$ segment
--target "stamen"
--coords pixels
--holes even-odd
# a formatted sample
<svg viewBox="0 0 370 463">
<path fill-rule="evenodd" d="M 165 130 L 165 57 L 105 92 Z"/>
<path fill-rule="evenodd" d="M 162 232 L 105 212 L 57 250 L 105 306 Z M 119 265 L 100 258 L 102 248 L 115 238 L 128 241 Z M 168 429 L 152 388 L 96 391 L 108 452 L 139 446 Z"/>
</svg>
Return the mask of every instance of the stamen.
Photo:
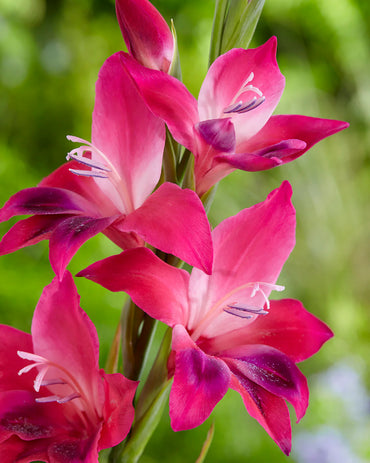
<svg viewBox="0 0 370 463">
<path fill-rule="evenodd" d="M 258 107 L 265 101 L 265 97 L 264 96 L 260 97 L 261 98 L 254 97 L 249 101 L 244 103 L 240 101 L 225 108 L 223 112 L 228 114 L 229 113 L 235 113 L 242 114 L 250 111 L 257 108 Z"/>
<path fill-rule="evenodd" d="M 106 178 L 109 176 L 101 172 L 92 170 L 91 171 L 85 170 L 69 169 L 69 171 L 77 175 L 87 177 Z"/>
<path fill-rule="evenodd" d="M 34 400 L 38 403 L 45 403 L 56 402 L 60 404 L 63 404 L 68 402 L 74 399 L 82 397 L 77 393 L 73 393 L 65 397 L 62 397 L 55 395 L 45 397 L 37 398 Z"/>
<path fill-rule="evenodd" d="M 239 90 L 234 97 L 230 105 L 223 109 L 223 113 L 226 114 L 234 113 L 241 114 L 248 112 L 260 106 L 265 100 L 265 98 L 262 92 L 259 88 L 249 84 L 254 78 L 254 74 L 255 73 L 251 72 L 247 79 L 242 85 Z M 256 94 L 259 98 L 255 96 L 250 100 L 243 103 L 243 101 L 239 100 L 243 94 L 248 92 L 252 92 Z"/>
<path fill-rule="evenodd" d="M 80 147 L 69 152 L 66 157 L 67 160 L 73 159 L 82 164 L 96 169 L 101 170 L 108 172 L 112 171 L 102 163 L 98 162 L 99 161 L 94 161 L 85 157 L 81 154 L 80 154 L 82 150 L 80 150 Z"/>
</svg>

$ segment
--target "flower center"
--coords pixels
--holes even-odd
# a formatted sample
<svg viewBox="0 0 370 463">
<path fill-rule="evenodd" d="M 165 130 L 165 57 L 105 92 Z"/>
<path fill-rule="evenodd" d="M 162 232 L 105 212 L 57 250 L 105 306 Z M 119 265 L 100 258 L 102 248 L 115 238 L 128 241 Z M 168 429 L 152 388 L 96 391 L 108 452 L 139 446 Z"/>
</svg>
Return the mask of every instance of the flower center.
<svg viewBox="0 0 370 463">
<path fill-rule="evenodd" d="M 67 154 L 66 159 L 69 160 L 73 159 L 83 165 L 91 168 L 90 170 L 84 169 L 68 169 L 73 173 L 80 176 L 89 177 L 93 177 L 99 186 L 104 186 L 100 183 L 101 179 L 110 182 L 118 194 L 118 202 L 111 198 L 119 209 L 124 213 L 132 212 L 134 209 L 131 198 L 125 183 L 112 163 L 106 155 L 91 143 L 78 137 L 72 136 L 67 136 L 67 139 L 73 142 L 82 143 L 81 146 L 72 150 Z M 86 156 L 87 152 L 91 154 L 93 158 L 93 160 Z"/>
<path fill-rule="evenodd" d="M 204 328 L 216 317 L 223 312 L 245 319 L 253 319 L 260 315 L 267 315 L 270 308 L 270 302 L 268 298 L 267 292 L 272 290 L 279 291 L 283 291 L 286 287 L 265 282 L 248 282 L 246 284 L 236 287 L 215 303 L 197 325 L 190 337 L 195 341 L 199 338 L 202 333 Z M 240 298 L 248 302 L 242 302 L 232 301 L 236 294 L 244 292 L 247 288 L 251 288 L 251 292 L 249 296 L 241 295 Z M 253 304 L 254 301 L 250 302 L 258 295 L 262 295 L 262 303 L 257 303 Z"/>
<path fill-rule="evenodd" d="M 224 108 L 223 113 L 226 114 L 242 114 L 250 111 L 258 107 L 265 101 L 265 97 L 262 92 L 259 88 L 252 85 L 250 83 L 254 78 L 254 74 L 255 73 L 251 72 L 246 81 L 242 85 L 238 92 L 237 92 L 232 101 L 228 106 Z M 251 92 L 256 94 L 252 98 L 244 101 L 240 99 L 243 94 L 248 92 L 249 93 Z"/>
<path fill-rule="evenodd" d="M 98 415 L 94 407 L 92 407 L 82 387 L 74 376 L 62 366 L 51 361 L 41 356 L 32 353 L 21 351 L 17 351 L 18 356 L 24 359 L 28 360 L 32 363 L 19 370 L 18 375 L 27 373 L 34 368 L 38 368 L 38 372 L 34 381 L 34 391 L 39 392 L 42 387 L 46 387 L 61 386 L 58 391 L 64 391 L 56 394 L 39 397 L 34 400 L 38 403 L 46 403 L 55 402 L 60 404 L 64 404 L 79 398 L 85 405 L 76 403 L 76 409 L 85 425 L 88 425 L 88 421 L 95 422 Z M 58 370 L 59 374 L 55 377 L 44 379 L 50 368 L 54 368 Z M 92 408 L 95 411 L 92 413 Z"/>
</svg>

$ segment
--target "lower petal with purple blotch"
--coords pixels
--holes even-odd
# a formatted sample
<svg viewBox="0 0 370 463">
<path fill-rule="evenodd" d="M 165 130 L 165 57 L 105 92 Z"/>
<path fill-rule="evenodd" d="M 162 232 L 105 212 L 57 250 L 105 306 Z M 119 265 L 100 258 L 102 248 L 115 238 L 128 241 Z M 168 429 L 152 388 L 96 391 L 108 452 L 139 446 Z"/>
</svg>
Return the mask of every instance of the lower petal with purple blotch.
<svg viewBox="0 0 370 463">
<path fill-rule="evenodd" d="M 191 429 L 200 425 L 207 419 L 215 406 L 223 397 L 229 388 L 230 380 L 230 371 L 225 362 L 215 357 L 209 356 L 199 349 L 194 345 L 184 327 L 178 325 L 174 328 L 173 339 L 173 349 L 176 351 L 174 379 L 170 395 L 170 409 L 171 425 L 174 431 L 178 431 Z M 184 346 L 188 344 L 188 348 L 176 350 L 180 345 Z"/>
</svg>

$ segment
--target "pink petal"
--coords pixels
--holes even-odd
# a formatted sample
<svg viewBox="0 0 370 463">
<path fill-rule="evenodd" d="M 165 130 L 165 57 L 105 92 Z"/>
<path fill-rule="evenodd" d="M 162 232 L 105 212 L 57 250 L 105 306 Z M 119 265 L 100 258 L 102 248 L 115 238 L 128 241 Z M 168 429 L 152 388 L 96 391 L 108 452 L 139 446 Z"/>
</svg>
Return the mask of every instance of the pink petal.
<svg viewBox="0 0 370 463">
<path fill-rule="evenodd" d="M 45 239 L 49 239 L 52 232 L 58 225 L 68 217 L 63 215 L 43 215 L 45 216 L 36 215 L 20 221 L 15 224 L 4 236 L 0 243 L 0 255 L 7 254 L 27 246 L 35 244 Z"/>
<path fill-rule="evenodd" d="M 171 426 L 174 431 L 178 431 L 191 429 L 203 423 L 208 417 L 217 403 L 221 400 L 229 388 L 230 378 L 230 371 L 224 362 L 218 358 L 209 356 L 197 348 L 188 348 L 176 352 L 176 361 L 174 379 L 170 394 L 170 408 Z M 176 327 L 173 336 L 186 336 L 182 327 Z"/>
<path fill-rule="evenodd" d="M 131 428 L 134 417 L 133 399 L 139 382 L 129 380 L 120 374 L 106 374 L 103 370 L 101 372 L 105 381 L 106 400 L 105 398 L 104 416 L 105 418 L 98 445 L 98 450 L 113 447 L 123 441 Z"/>
<path fill-rule="evenodd" d="M 234 126 L 230 119 L 224 118 L 226 119 L 216 119 L 208 120 L 200 122 L 195 126 L 198 131 L 206 142 L 214 148 L 219 151 L 224 152 L 235 152 L 235 133 Z"/>
<path fill-rule="evenodd" d="M 270 194 L 265 201 L 242 211 L 238 214 L 225 220 L 212 232 L 214 246 L 214 259 L 213 272 L 212 276 L 206 276 L 194 268 L 191 276 L 189 293 L 193 304 L 188 329 L 194 329 L 214 306 L 219 302 L 219 317 L 212 317 L 202 333 L 205 337 L 212 338 L 244 326 L 251 322 L 223 312 L 222 308 L 231 303 L 241 303 L 245 300 L 255 306 L 263 306 L 265 302 L 261 292 L 251 299 L 252 286 L 254 282 L 275 283 L 283 265 L 294 246 L 295 240 L 295 212 L 290 200 L 292 192 L 289 182 L 283 182 L 281 186 Z M 264 291 L 267 297 L 270 293 L 271 289 L 264 287 Z M 252 284 L 248 287 L 244 287 L 248 283 Z M 238 286 L 245 289 L 237 290 Z"/>
<path fill-rule="evenodd" d="M 28 463 L 32 461 L 47 461 L 47 448 L 48 442 L 44 439 L 32 442 L 30 449 L 30 443 L 22 440 L 15 435 L 0 444 L 0 461 L 3 463 Z"/>
<path fill-rule="evenodd" d="M 290 154 L 284 154 L 284 156 L 277 156 L 283 163 L 290 162 L 303 154 L 315 144 L 321 140 L 338 132 L 348 127 L 348 123 L 342 121 L 295 115 L 279 115 L 277 116 L 272 116 L 261 130 L 255 136 L 250 139 L 238 144 L 237 149 L 237 153 L 250 153 L 258 155 L 259 151 L 264 150 L 268 151 L 270 147 L 284 140 L 291 140 L 293 139 L 300 140 L 306 144 Z"/>
<path fill-rule="evenodd" d="M 90 215 L 96 215 L 109 216 L 117 213 L 117 209 L 112 202 L 101 190 L 96 183 L 93 178 L 80 176 L 74 174 L 68 169 L 79 169 L 83 168 L 80 163 L 73 161 L 69 161 L 61 166 L 40 182 L 39 187 L 46 187 L 61 188 L 78 194 L 86 200 L 83 210 Z"/>
<path fill-rule="evenodd" d="M 334 335 L 327 325 L 306 310 L 300 301 L 291 299 L 284 299 L 282 300 L 272 300 L 268 315 L 258 317 L 249 325 L 239 330 L 224 335 L 215 340 L 210 347 L 211 351 L 218 351 L 224 346 L 236 346 L 245 344 L 247 339 L 248 344 L 264 344 L 275 348 L 289 356 L 295 362 L 299 362 L 308 358 L 317 352 L 325 342 Z"/>
<path fill-rule="evenodd" d="M 17 351 L 19 350 L 32 353 L 33 348 L 31 335 L 18 330 L 12 327 L 4 325 L 0 325 L 0 395 L 7 390 L 27 389 L 32 390 L 33 388 L 33 379 L 26 375 L 19 376 L 17 372 L 27 365 L 28 362 L 18 356 Z"/>
<path fill-rule="evenodd" d="M 149 1 L 145 0 L 116 0 L 116 9 L 117 17 L 125 43 L 130 54 L 143 65 L 150 68 L 159 70 L 164 72 L 168 72 L 172 59 L 174 46 L 171 32 L 164 19 Z"/>
<path fill-rule="evenodd" d="M 306 378 L 299 370 L 291 359 L 276 349 L 262 345 L 247 345 L 240 347 L 229 349 L 219 354 L 224 359 L 231 369 L 238 377 L 247 378 L 265 389 L 275 395 L 289 401 L 294 407 L 296 411 L 298 422 L 304 415 L 308 405 L 308 390 Z"/>
<path fill-rule="evenodd" d="M 53 404 L 38 404 L 35 400 L 35 393 L 30 391 L 22 390 L 3 391 L 0 398 L 0 432 L 1 440 L 6 436 L 16 435 L 25 441 L 33 441 L 53 437 L 59 433 L 63 428 L 67 426 L 67 423 L 59 409 Z"/>
<path fill-rule="evenodd" d="M 185 324 L 188 313 L 188 286 L 189 276 L 187 272 L 164 263 L 147 248 L 138 248 L 125 251 L 120 254 L 95 263 L 77 274 L 98 283 L 111 291 L 126 291 L 137 305 L 151 316 L 171 326 L 178 323 Z"/>
<path fill-rule="evenodd" d="M 48 448 L 48 461 L 51 463 L 96 463 L 98 460 L 97 441 L 100 433 L 97 434 L 88 436 L 84 435 L 82 437 L 62 436 L 57 440 L 52 441 Z"/>
<path fill-rule="evenodd" d="M 0 221 L 5 221 L 16 215 L 53 214 L 78 214 L 86 210 L 88 204 L 85 199 L 73 192 L 57 188 L 39 187 L 35 187 L 19 191 L 11 197 L 0 211 Z"/>
<path fill-rule="evenodd" d="M 71 217 L 63 221 L 59 224 L 51 235 L 49 243 L 50 251 L 49 256 L 51 265 L 56 275 L 61 279 L 67 266 L 71 259 L 83 243 L 93 236 L 104 230 L 113 223 L 116 217 L 95 218 L 91 217 L 78 216 L 76 217 Z"/>
<path fill-rule="evenodd" d="M 109 160 L 120 178 L 120 195 L 124 195 L 127 209 L 124 213 L 130 212 L 141 205 L 157 184 L 160 176 L 165 135 L 164 123 L 152 114 L 142 98 L 136 85 L 121 61 L 121 53 L 116 53 L 106 60 L 100 71 L 96 87 L 96 97 L 93 115 L 92 134 L 92 142 Z M 94 179 L 102 190 L 116 204 L 121 202 L 118 193 L 111 183 L 105 179 Z"/>
<path fill-rule="evenodd" d="M 72 277 L 67 271 L 61 282 L 56 278 L 44 289 L 35 311 L 32 324 L 32 334 L 34 353 L 44 357 L 69 371 L 79 383 L 86 397 L 91 407 L 96 407 L 97 412 L 101 414 L 101 408 L 104 401 L 104 395 L 103 386 L 99 374 L 98 360 L 99 352 L 99 343 L 95 327 L 86 314 L 79 306 L 79 297 Z M 48 387 L 52 391 L 52 386 Z"/>
<path fill-rule="evenodd" d="M 137 63 L 127 54 L 121 53 L 120 57 L 122 61 L 127 68 L 137 84 L 146 102 L 152 111 L 159 117 L 165 121 L 171 133 L 176 140 L 191 151 L 196 151 L 196 141 L 193 127 L 199 120 L 196 100 L 179 80 L 162 72 L 150 70 L 141 66 Z"/>
<path fill-rule="evenodd" d="M 266 100 L 258 107 L 248 112 L 241 114 L 233 114 L 233 123 L 235 127 L 237 145 L 257 133 L 265 124 L 274 110 L 283 92 L 285 80 L 278 67 L 276 60 L 276 49 L 277 43 L 276 38 L 273 37 L 263 45 L 254 49 L 234 49 L 217 58 L 210 68 L 200 90 L 198 102 L 200 120 L 215 119 L 225 115 L 224 109 L 240 100 L 247 101 L 256 95 L 252 92 L 244 93 L 241 98 L 237 97 L 234 102 L 236 96 L 253 72 L 254 77 L 249 84 L 260 89 Z"/>
<path fill-rule="evenodd" d="M 266 170 L 280 165 L 288 161 L 285 160 L 293 160 L 294 156 L 297 157 L 304 152 L 307 145 L 304 141 L 296 139 L 290 139 L 288 140 L 283 140 L 274 144 L 258 150 L 253 153 L 245 153 L 228 155 L 223 154 L 215 157 L 216 162 L 225 162 L 238 169 L 252 172 L 257 171 Z"/>
<path fill-rule="evenodd" d="M 120 226 L 120 230 L 128 232 L 134 231 L 150 244 L 164 252 L 175 255 L 189 264 L 200 268 L 210 275 L 212 271 L 213 252 L 210 226 L 203 206 L 198 196 L 192 190 L 182 189 L 173 183 L 165 183 L 160 186 L 145 202 L 140 208 L 127 216 Z"/>
<path fill-rule="evenodd" d="M 249 414 L 260 423 L 274 441 L 275 441 L 285 454 L 289 455 L 291 448 L 291 428 L 288 408 L 284 400 L 272 394 L 265 389 L 254 383 L 245 377 L 237 376 L 233 374 L 231 378 L 231 388 L 239 392 L 242 397 L 245 406 Z"/>
</svg>

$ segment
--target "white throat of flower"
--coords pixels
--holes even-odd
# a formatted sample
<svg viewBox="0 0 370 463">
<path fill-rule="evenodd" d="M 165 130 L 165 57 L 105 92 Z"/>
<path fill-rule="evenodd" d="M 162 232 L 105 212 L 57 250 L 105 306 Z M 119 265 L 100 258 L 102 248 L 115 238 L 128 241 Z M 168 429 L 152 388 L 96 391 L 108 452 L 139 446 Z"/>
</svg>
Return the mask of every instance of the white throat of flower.
<svg viewBox="0 0 370 463">
<path fill-rule="evenodd" d="M 94 178 L 99 186 L 99 181 L 102 179 L 111 183 L 118 194 L 120 202 L 122 202 L 121 207 L 117 207 L 124 213 L 128 213 L 134 210 L 133 204 L 125 182 L 121 177 L 115 167 L 109 159 L 104 153 L 91 143 L 78 137 L 68 135 L 67 138 L 70 141 L 83 144 L 81 146 L 72 150 L 67 154 L 66 159 L 69 160 L 73 159 L 83 165 L 90 167 L 92 170 L 74 169 L 68 169 L 75 174 L 81 176 Z M 84 154 L 91 153 L 104 162 L 102 162 L 95 159 L 90 159 Z"/>
<path fill-rule="evenodd" d="M 250 83 L 254 78 L 254 74 L 252 71 L 248 77 L 234 97 L 228 106 L 224 108 L 223 113 L 227 115 L 234 114 L 242 114 L 250 111 L 258 107 L 265 101 L 265 97 L 262 92 L 259 88 L 250 84 Z M 243 101 L 240 96 L 247 92 L 253 92 L 258 96 L 253 96 L 253 98 Z"/>
<path fill-rule="evenodd" d="M 42 387 L 61 385 L 67 386 L 66 389 L 69 392 L 64 395 L 57 395 L 55 394 L 46 396 L 38 397 L 34 400 L 38 403 L 46 403 L 55 402 L 59 404 L 64 404 L 80 398 L 83 403 L 76 401 L 76 410 L 78 410 L 80 417 L 87 427 L 88 421 L 93 422 L 99 419 L 97 412 L 88 399 L 83 388 L 75 377 L 66 369 L 62 366 L 51 361 L 41 356 L 32 353 L 21 351 L 17 351 L 17 355 L 23 359 L 31 361 L 32 363 L 19 370 L 18 375 L 26 373 L 37 367 L 38 372 L 34 381 L 34 391 L 39 392 Z M 55 368 L 60 371 L 60 376 L 45 380 L 45 376 L 50 368 Z M 92 410 L 94 410 L 94 414 L 91 414 Z"/>
<path fill-rule="evenodd" d="M 269 290 L 282 291 L 286 288 L 284 286 L 263 282 L 248 282 L 246 284 L 236 287 L 215 303 L 197 325 L 191 336 L 194 342 L 200 337 L 204 329 L 212 320 L 223 312 L 244 319 L 253 319 L 261 315 L 267 315 L 270 308 L 270 302 L 266 293 L 266 289 Z M 246 288 L 253 288 L 249 297 L 251 300 L 259 293 L 263 296 L 264 303 L 261 305 L 248 304 L 236 301 L 229 302 L 232 297 Z"/>
</svg>

